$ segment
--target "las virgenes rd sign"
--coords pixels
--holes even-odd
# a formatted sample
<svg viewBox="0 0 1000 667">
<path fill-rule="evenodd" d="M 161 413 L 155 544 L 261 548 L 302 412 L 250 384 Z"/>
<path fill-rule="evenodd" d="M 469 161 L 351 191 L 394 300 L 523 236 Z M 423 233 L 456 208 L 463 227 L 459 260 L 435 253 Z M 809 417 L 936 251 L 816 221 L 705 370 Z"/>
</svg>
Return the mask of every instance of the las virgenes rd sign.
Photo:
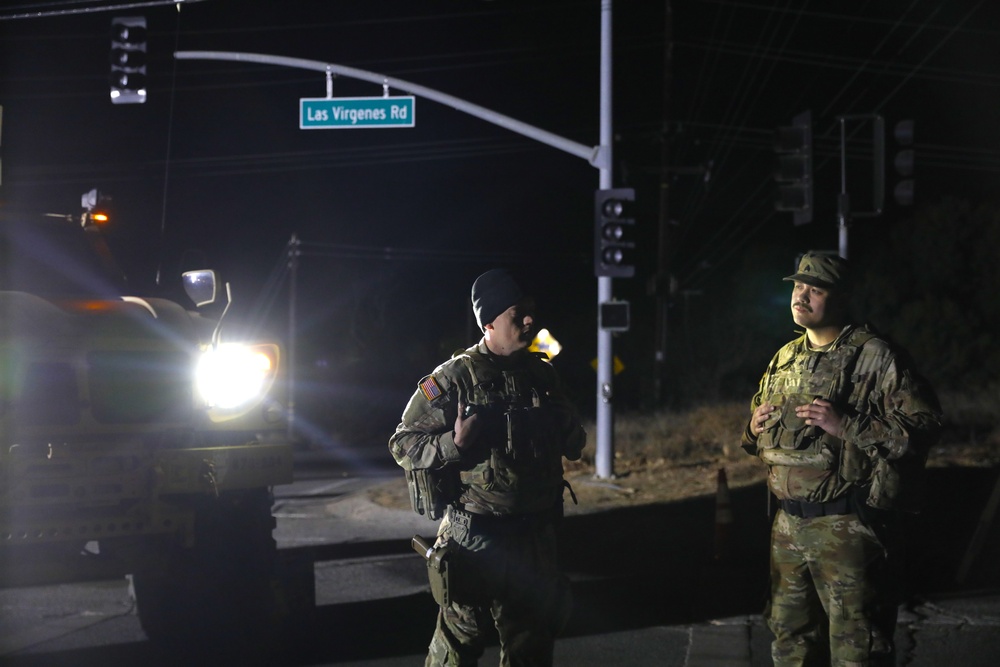
<svg viewBox="0 0 1000 667">
<path fill-rule="evenodd" d="M 377 97 L 325 98 L 300 98 L 300 129 L 337 129 L 411 127 L 415 127 L 415 98 L 410 96 Z"/>
</svg>

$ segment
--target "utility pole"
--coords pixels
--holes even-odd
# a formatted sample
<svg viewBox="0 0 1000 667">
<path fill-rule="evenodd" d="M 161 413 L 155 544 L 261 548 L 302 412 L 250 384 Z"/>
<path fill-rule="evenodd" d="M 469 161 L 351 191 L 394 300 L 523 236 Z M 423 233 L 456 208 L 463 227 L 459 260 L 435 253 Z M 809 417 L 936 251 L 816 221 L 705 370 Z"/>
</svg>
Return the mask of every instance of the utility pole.
<svg viewBox="0 0 1000 667">
<path fill-rule="evenodd" d="M 669 206 L 671 179 L 669 145 L 670 91 L 672 79 L 672 30 L 673 22 L 671 0 L 665 0 L 665 19 L 664 70 L 662 90 L 663 112 L 661 138 L 658 243 L 657 268 L 650 290 L 655 300 L 653 385 L 654 405 L 660 405 L 664 395 L 665 368 L 667 349 L 669 304 L 670 300 L 670 223 Z"/>
<path fill-rule="evenodd" d="M 837 117 L 840 128 L 840 156 L 841 190 L 838 196 L 837 218 L 838 224 L 838 255 L 847 260 L 849 249 L 849 228 L 854 218 L 876 217 L 882 214 L 885 192 L 885 153 L 884 120 L 878 113 L 843 115 Z M 872 180 L 871 208 L 864 210 L 853 210 L 850 189 L 848 183 L 848 132 L 846 127 L 847 121 L 855 121 L 870 122 L 872 126 L 871 148 Z"/>
<path fill-rule="evenodd" d="M 290 237 L 287 247 L 287 265 L 289 272 L 288 335 L 289 339 L 288 352 L 287 391 L 287 434 L 290 442 L 294 444 L 295 434 L 296 407 L 295 402 L 295 377 L 297 326 L 297 274 L 301 252 L 300 247 L 301 243 L 296 233 Z"/>
</svg>

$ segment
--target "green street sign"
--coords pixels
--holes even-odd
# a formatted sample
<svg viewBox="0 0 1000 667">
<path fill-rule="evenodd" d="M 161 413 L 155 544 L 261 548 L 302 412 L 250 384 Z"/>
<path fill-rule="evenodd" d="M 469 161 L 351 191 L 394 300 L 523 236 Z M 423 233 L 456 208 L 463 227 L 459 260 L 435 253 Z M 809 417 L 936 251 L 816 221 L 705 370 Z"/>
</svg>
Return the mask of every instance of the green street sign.
<svg viewBox="0 0 1000 667">
<path fill-rule="evenodd" d="M 337 129 L 415 127 L 415 98 L 411 96 L 394 96 L 388 97 L 314 98 L 300 98 L 300 129 Z"/>
</svg>

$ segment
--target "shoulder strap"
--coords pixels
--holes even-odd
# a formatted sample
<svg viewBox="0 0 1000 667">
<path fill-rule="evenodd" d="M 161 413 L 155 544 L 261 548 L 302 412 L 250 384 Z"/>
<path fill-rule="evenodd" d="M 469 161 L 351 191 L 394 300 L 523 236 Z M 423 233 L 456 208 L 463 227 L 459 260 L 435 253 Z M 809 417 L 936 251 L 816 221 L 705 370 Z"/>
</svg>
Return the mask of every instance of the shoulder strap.
<svg viewBox="0 0 1000 667">
<path fill-rule="evenodd" d="M 479 379 L 475 369 L 475 361 L 481 360 L 484 356 L 477 350 L 476 346 L 465 349 L 460 349 L 454 352 L 452 356 L 453 359 L 461 359 L 468 371 L 470 376 L 472 386 L 479 385 Z"/>
<path fill-rule="evenodd" d="M 850 354 L 844 363 L 843 368 L 838 380 L 842 386 L 838 387 L 835 395 L 841 395 L 844 390 L 844 385 L 850 384 L 839 378 L 851 378 L 853 374 L 862 350 L 865 344 L 870 340 L 877 337 L 877 333 L 866 327 L 858 327 L 849 334 L 843 346 L 850 347 Z"/>
<path fill-rule="evenodd" d="M 468 354 L 463 354 L 461 358 L 465 364 L 470 376 L 471 383 L 473 387 L 477 386 L 480 383 L 475 369 L 475 364 L 472 355 Z"/>
</svg>

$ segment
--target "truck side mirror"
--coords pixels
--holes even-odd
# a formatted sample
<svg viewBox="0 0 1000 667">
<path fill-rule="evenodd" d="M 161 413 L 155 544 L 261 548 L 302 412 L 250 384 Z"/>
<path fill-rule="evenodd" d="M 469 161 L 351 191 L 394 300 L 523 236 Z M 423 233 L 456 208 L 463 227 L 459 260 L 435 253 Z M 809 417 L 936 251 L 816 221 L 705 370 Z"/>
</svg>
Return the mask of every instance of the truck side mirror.
<svg viewBox="0 0 1000 667">
<path fill-rule="evenodd" d="M 182 278 L 184 289 L 187 295 L 194 303 L 197 308 L 206 305 L 214 303 L 216 299 L 217 281 L 215 272 L 212 270 L 196 270 L 184 272 Z"/>
</svg>

